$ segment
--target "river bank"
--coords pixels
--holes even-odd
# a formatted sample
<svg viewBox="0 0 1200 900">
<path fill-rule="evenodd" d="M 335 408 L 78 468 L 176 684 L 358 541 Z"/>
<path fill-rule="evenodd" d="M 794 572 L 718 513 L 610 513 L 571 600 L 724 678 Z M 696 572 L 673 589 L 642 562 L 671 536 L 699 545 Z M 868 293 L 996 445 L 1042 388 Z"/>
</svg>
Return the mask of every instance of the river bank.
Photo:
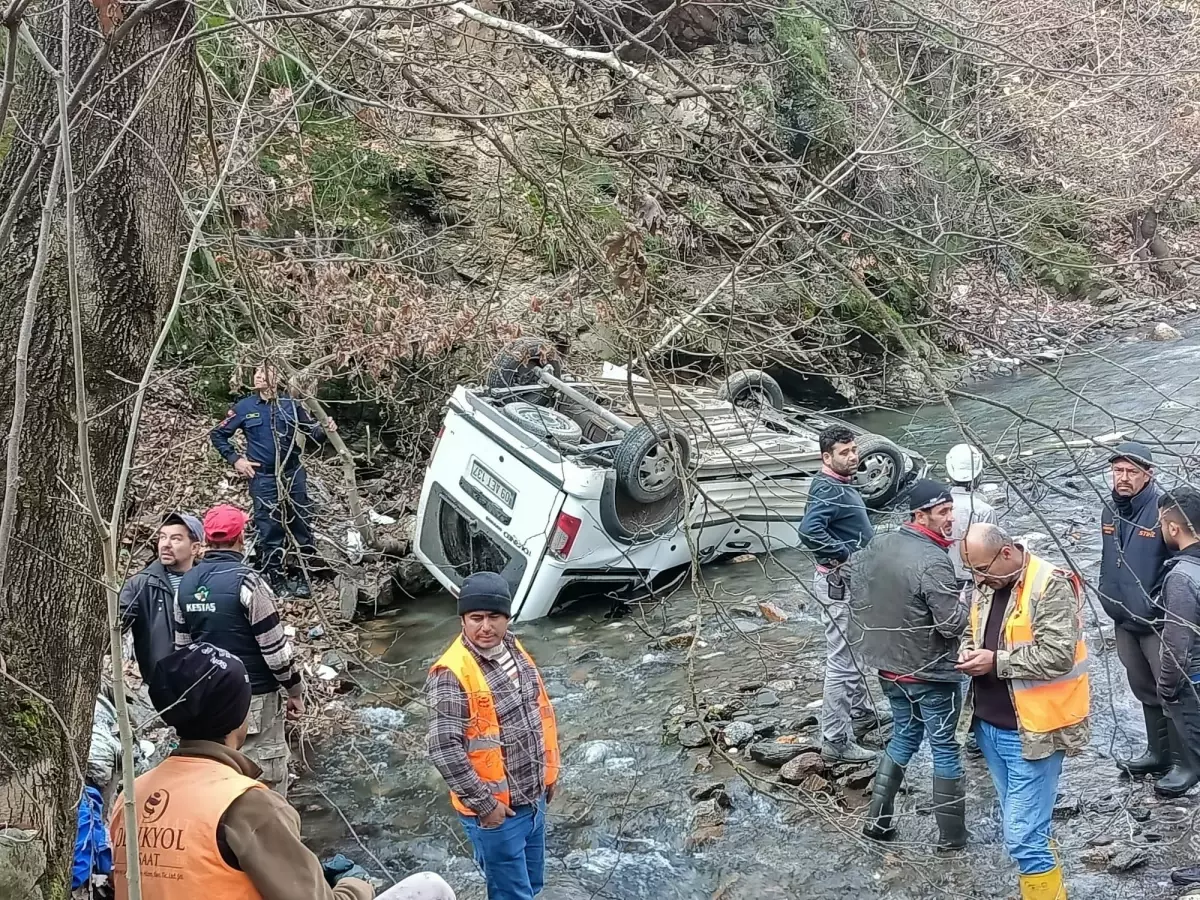
<svg viewBox="0 0 1200 900">
<path fill-rule="evenodd" d="M 800 553 L 776 558 L 706 569 L 701 582 L 662 605 L 609 621 L 603 608 L 584 608 L 518 628 L 547 678 L 559 715 L 566 753 L 562 792 L 550 814 L 548 898 L 755 898 L 772 897 L 1007 898 L 1015 893 L 1015 874 L 1002 848 L 993 787 L 981 761 L 968 763 L 971 843 L 960 855 L 932 857 L 928 754 L 915 760 L 900 811 L 902 842 L 883 849 L 861 839 L 862 784 L 777 785 L 778 771 L 711 747 L 683 748 L 675 732 L 730 701 L 720 721 L 745 721 L 761 732 L 811 738 L 821 690 L 822 630 L 806 588 L 809 565 Z M 367 866 L 398 876 L 421 867 L 438 870 L 466 897 L 482 897 L 482 888 L 437 774 L 423 757 L 424 719 L 418 693 L 428 664 L 453 636 L 456 626 L 449 597 L 434 594 L 364 628 L 374 674 L 359 677 L 373 692 L 346 709 L 346 731 L 316 748 L 314 769 L 294 791 L 313 848 L 378 857 Z M 1141 719 L 1111 645 L 1111 627 L 1090 597 L 1086 630 L 1093 655 L 1093 740 L 1087 752 L 1066 764 L 1055 826 L 1073 896 L 1105 899 L 1174 896 L 1166 878 L 1169 867 L 1200 856 L 1193 830 L 1196 798 L 1159 802 L 1148 784 L 1119 780 L 1111 758 L 1142 741 Z M 1047 439 L 1046 426 L 1093 435 L 1115 430 L 1138 431 L 1164 444 L 1161 478 L 1197 477 L 1195 377 L 1200 341 L 1194 337 L 1166 345 L 1113 347 L 1107 355 L 1067 360 L 1055 377 L 1009 377 L 977 386 L 955 410 L 992 452 L 1009 454 Z M 1107 490 L 1100 456 L 1034 455 L 991 490 L 1006 526 L 1050 558 L 1070 557 L 1090 579 L 1099 561 L 1099 499 Z M 943 407 L 871 413 L 859 423 L 937 457 L 961 436 Z M 774 623 L 750 614 L 767 599 L 789 615 Z M 695 634 L 695 643 L 668 639 L 682 630 Z"/>
</svg>

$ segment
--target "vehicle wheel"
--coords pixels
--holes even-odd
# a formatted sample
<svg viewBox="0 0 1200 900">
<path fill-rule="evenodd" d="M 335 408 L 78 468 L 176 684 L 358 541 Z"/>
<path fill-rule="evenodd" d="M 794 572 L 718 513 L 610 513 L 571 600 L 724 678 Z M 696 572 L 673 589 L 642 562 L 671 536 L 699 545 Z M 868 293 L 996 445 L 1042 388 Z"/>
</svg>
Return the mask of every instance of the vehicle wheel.
<svg viewBox="0 0 1200 900">
<path fill-rule="evenodd" d="M 502 409 L 505 416 L 518 424 L 525 430 L 540 437 L 548 436 L 564 444 L 579 444 L 582 434 L 580 426 L 572 420 L 558 411 L 523 401 L 507 403 Z"/>
<path fill-rule="evenodd" d="M 884 508 L 898 496 L 903 485 L 906 463 L 904 454 L 895 444 L 883 437 L 868 434 L 857 437 L 860 465 L 853 482 L 860 492 L 867 507 L 878 510 Z"/>
<path fill-rule="evenodd" d="M 487 377 L 487 387 L 492 388 L 509 388 L 537 384 L 536 367 L 549 367 L 557 378 L 562 376 L 562 360 L 555 345 L 547 339 L 535 337 L 523 337 L 512 342 L 498 354 Z"/>
<path fill-rule="evenodd" d="M 777 381 L 769 375 L 759 370 L 746 369 L 735 372 L 726 379 L 718 390 L 718 397 L 738 407 L 758 407 L 767 406 L 777 409 L 782 409 L 784 402 L 784 395 Z"/>
<path fill-rule="evenodd" d="M 671 495 L 676 489 L 680 479 L 673 453 L 685 471 L 688 465 L 690 450 L 686 437 L 679 431 L 661 422 L 652 427 L 644 423 L 637 425 L 625 434 L 614 455 L 614 466 L 619 484 L 634 502 L 655 503 Z"/>
</svg>

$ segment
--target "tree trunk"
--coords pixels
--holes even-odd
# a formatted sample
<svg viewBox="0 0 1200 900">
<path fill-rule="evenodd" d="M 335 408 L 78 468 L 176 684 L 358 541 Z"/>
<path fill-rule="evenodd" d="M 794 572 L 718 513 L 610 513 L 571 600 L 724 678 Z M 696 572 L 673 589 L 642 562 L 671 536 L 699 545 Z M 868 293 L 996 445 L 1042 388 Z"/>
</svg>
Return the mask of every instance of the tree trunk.
<svg viewBox="0 0 1200 900">
<path fill-rule="evenodd" d="M 30 343 L 26 415 L 20 443 L 19 485 L 5 584 L 0 593 L 0 826 L 35 829 L 46 844 L 49 866 L 41 887 L 48 897 L 64 896 L 71 846 L 106 633 L 100 542 L 83 502 L 76 427 L 63 197 L 60 191 L 45 276 L 39 292 Z M 111 37 L 111 55 L 85 92 L 71 131 L 76 190 L 75 267 L 79 285 L 94 478 L 101 510 L 111 509 L 130 415 L 132 387 L 140 377 L 179 272 L 182 213 L 180 197 L 193 103 L 194 45 L 180 38 L 190 32 L 193 16 L 190 4 L 175 0 Z M 41 164 L 32 191 L 20 202 L 11 240 L 0 247 L 0 342 L 11 349 L 17 346 L 26 292 L 38 250 L 39 221 L 56 150 L 56 138 Z M 13 108 L 18 124 L 11 149 L 0 169 L 0 213 L 8 207 L 42 137 L 54 124 L 57 111 L 56 82 L 31 59 L 20 78 Z M 71 18 L 68 92 L 72 90 L 106 41 L 99 31 L 96 9 L 85 0 L 68 0 Z M 42 51 L 53 65 L 60 66 L 62 7 L 45 1 L 29 18 Z M 14 414 L 14 375 L 10 356 L 0 376 L 0 421 L 6 432 Z M 124 5 L 125 16 L 141 15 L 133 5 Z M 44 695 L 52 710 L 27 688 Z"/>
</svg>

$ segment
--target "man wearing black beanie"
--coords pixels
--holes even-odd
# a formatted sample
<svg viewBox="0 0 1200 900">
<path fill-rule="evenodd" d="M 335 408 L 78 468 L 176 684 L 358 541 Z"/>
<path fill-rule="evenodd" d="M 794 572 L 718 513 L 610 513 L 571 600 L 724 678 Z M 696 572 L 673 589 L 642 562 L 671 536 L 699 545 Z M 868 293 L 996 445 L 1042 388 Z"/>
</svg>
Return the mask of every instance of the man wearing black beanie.
<svg viewBox="0 0 1200 900">
<path fill-rule="evenodd" d="M 149 687 L 150 697 L 163 720 L 177 730 L 181 744 L 170 757 L 135 781 L 135 794 L 142 900 L 186 900 L 190 898 L 260 898 L 264 900 L 373 900 L 374 888 L 363 879 L 346 876 L 331 888 L 318 858 L 300 842 L 300 818 L 286 800 L 257 780 L 262 770 L 239 750 L 246 740 L 251 688 L 245 667 L 238 658 L 210 644 L 196 642 L 165 656 L 156 666 Z M 127 841 L 122 804 L 117 801 L 111 825 L 114 860 L 113 884 L 117 900 L 128 898 Z"/>
<path fill-rule="evenodd" d="M 553 797 L 560 764 L 555 715 L 534 662 L 508 629 L 512 596 L 507 581 L 497 573 L 479 572 L 464 579 L 457 604 L 463 631 L 431 668 L 426 687 L 427 705 L 431 711 L 428 744 L 431 758 L 451 790 L 451 799 L 484 872 L 489 900 L 531 900 L 543 889 L 546 807 Z"/>
</svg>

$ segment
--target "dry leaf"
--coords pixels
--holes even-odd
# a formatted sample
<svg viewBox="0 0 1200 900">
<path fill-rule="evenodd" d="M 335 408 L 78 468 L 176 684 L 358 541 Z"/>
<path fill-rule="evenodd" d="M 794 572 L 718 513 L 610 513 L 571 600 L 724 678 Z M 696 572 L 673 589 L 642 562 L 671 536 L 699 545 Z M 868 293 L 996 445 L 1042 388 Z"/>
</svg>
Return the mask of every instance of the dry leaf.
<svg viewBox="0 0 1200 900">
<path fill-rule="evenodd" d="M 117 0 L 91 0 L 97 11 L 101 32 L 106 37 L 110 37 L 125 16 Z"/>
</svg>

